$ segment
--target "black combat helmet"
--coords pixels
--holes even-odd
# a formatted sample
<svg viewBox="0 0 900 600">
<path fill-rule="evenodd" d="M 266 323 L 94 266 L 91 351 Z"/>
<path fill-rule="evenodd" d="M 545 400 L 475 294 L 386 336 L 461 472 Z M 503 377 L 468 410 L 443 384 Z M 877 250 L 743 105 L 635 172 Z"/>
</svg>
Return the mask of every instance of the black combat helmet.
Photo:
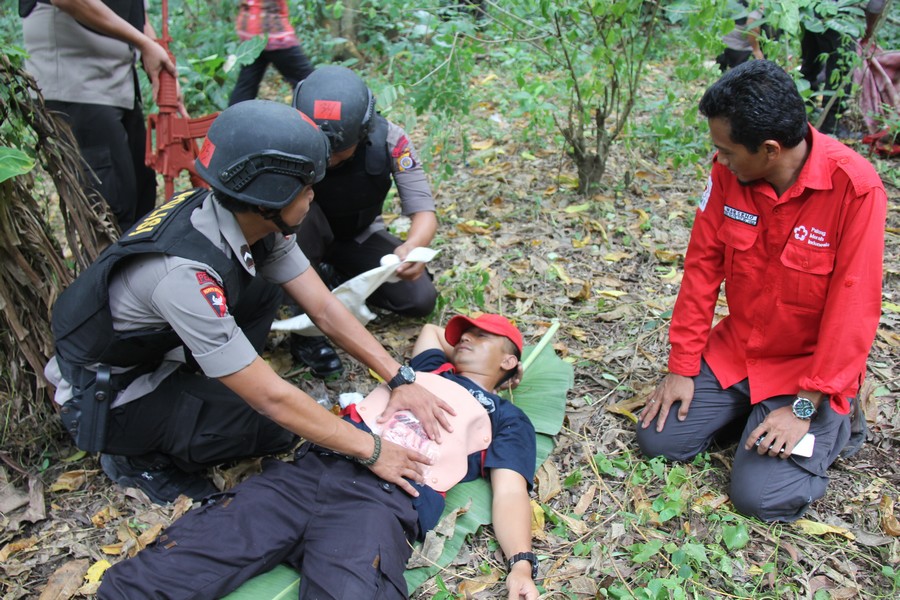
<svg viewBox="0 0 900 600">
<path fill-rule="evenodd" d="M 330 154 L 329 141 L 317 125 L 308 117 L 290 106 L 265 100 L 250 100 L 233 105 L 221 113 L 211 125 L 195 164 L 198 174 L 214 189 L 236 200 L 264 208 L 278 210 L 290 204 L 303 187 L 316 183 L 324 177 Z"/>
<path fill-rule="evenodd" d="M 296 86 L 293 99 L 293 106 L 312 117 L 329 138 L 335 153 L 345 150 L 366 139 L 371 120 L 375 112 L 375 99 L 371 91 L 357 74 L 343 66 L 326 66 L 316 70 Z"/>
</svg>

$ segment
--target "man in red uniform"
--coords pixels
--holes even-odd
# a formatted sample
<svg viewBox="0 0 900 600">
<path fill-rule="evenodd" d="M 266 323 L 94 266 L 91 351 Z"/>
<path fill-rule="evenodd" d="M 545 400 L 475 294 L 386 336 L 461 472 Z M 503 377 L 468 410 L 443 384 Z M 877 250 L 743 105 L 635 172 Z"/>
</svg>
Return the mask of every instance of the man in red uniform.
<svg viewBox="0 0 900 600">
<path fill-rule="evenodd" d="M 886 197 L 883 185 L 872 166 L 852 150 L 808 125 L 803 102 L 790 76 L 773 62 L 754 60 L 724 74 L 701 98 L 700 113 L 707 117 L 713 143 L 718 151 L 696 216 L 685 262 L 684 277 L 670 325 L 669 373 L 650 397 L 636 432 L 643 454 L 684 461 L 705 450 L 720 432 L 744 424 L 732 471 L 731 498 L 738 511 L 768 521 L 790 521 L 799 518 L 813 501 L 824 495 L 828 480 L 826 472 L 850 439 L 852 403 L 861 383 L 880 314 Z M 712 328 L 714 310 L 723 279 L 730 314 Z M 808 432 L 815 436 L 811 457 L 798 456 L 793 449 Z"/>
</svg>

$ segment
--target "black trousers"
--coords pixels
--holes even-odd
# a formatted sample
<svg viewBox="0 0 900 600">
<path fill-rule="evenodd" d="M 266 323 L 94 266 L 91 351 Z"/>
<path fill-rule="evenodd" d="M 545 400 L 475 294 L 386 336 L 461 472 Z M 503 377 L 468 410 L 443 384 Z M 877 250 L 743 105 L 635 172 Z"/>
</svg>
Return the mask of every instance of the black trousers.
<svg viewBox="0 0 900 600">
<path fill-rule="evenodd" d="M 49 109 L 60 112 L 72 129 L 83 158 L 93 173 L 88 175 L 87 186 L 97 191 L 110 207 L 122 231 L 128 229 L 141 217 L 154 208 L 156 199 L 156 173 L 145 165 L 146 131 L 140 100 L 136 99 L 134 108 L 130 110 L 109 106 L 47 100 L 46 104 Z"/>
<path fill-rule="evenodd" d="M 816 90 L 820 88 L 830 93 L 822 98 L 822 108 L 826 107 L 834 94 L 839 94 L 822 122 L 820 130 L 825 133 L 833 133 L 836 126 L 837 116 L 843 112 L 852 87 L 849 81 L 843 87 L 840 82 L 849 72 L 850 65 L 843 62 L 850 59 L 841 56 L 852 52 L 852 44 L 837 31 L 830 29 L 821 32 L 803 31 L 801 41 L 801 73 L 804 79 L 808 81 L 812 89 Z M 824 72 L 824 80 L 818 79 Z"/>
<path fill-rule="evenodd" d="M 168 377 L 154 390 L 143 397 L 111 410 L 104 453 L 151 458 L 161 454 L 169 458 L 181 469 L 190 472 L 233 459 L 270 454 L 287 450 L 295 443 L 296 436 L 254 410 L 243 399 L 221 383 L 186 365 Z M 233 313 L 239 325 L 256 349 L 261 353 L 281 299 L 281 289 L 257 276 L 251 285 L 241 293 L 240 304 Z"/>
<path fill-rule="evenodd" d="M 264 463 L 264 471 L 224 493 L 210 497 L 207 504 L 177 520 L 159 539 L 133 558 L 117 564 L 107 571 L 98 592 L 99 599 L 148 598 L 195 600 L 219 598 L 237 588 L 241 583 L 284 562 L 301 573 L 299 599 L 335 600 L 366 599 L 392 600 L 408 598 L 404 572 L 416 531 L 416 514 L 409 495 L 380 479 L 362 465 L 326 452 L 321 454 L 306 443 L 293 464 L 270 459 Z"/>
<path fill-rule="evenodd" d="M 273 64 L 293 89 L 298 83 L 306 78 L 314 69 L 311 63 L 299 46 L 277 50 L 264 50 L 254 62 L 241 68 L 236 85 L 229 99 L 229 107 L 239 102 L 256 98 L 262 80 L 269 64 Z"/>
<path fill-rule="evenodd" d="M 333 265 L 341 275 L 348 279 L 379 266 L 382 257 L 392 252 L 404 242 L 384 230 L 374 233 L 361 243 L 352 240 L 336 240 L 325 216 L 317 204 L 313 202 L 297 236 L 298 244 L 312 264 L 317 267 L 323 262 Z M 368 299 L 368 304 L 402 315 L 414 317 L 424 317 L 431 313 L 436 303 L 437 293 L 430 274 L 426 271 L 424 275 L 413 281 L 402 280 L 395 283 L 384 283 Z"/>
<path fill-rule="evenodd" d="M 717 56 L 716 61 L 719 66 L 722 73 L 747 61 L 753 53 L 749 50 L 736 50 L 729 48 L 725 48 L 722 53 Z"/>
</svg>

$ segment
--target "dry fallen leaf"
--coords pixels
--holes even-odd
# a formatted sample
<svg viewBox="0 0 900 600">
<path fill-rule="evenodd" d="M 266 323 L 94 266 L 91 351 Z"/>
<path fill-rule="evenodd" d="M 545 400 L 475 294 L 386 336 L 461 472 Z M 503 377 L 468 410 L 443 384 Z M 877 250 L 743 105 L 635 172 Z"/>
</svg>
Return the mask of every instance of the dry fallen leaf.
<svg viewBox="0 0 900 600">
<path fill-rule="evenodd" d="M 66 562 L 51 575 L 46 586 L 40 596 L 39 600 L 67 600 L 75 595 L 81 586 L 89 564 L 88 559 L 79 559 Z"/>
<path fill-rule="evenodd" d="M 573 513 L 580 516 L 584 515 L 587 510 L 593 501 L 596 494 L 596 485 L 591 485 L 585 493 L 581 496 L 573 510 Z"/>
<path fill-rule="evenodd" d="M 25 538 L 6 544 L 0 551 L 0 562 L 6 562 L 11 555 L 21 551 L 29 549 L 36 545 L 39 539 L 35 537 L 28 537 L 30 538 Z"/>
<path fill-rule="evenodd" d="M 457 594 L 461 594 L 466 598 L 472 598 L 476 594 L 484 590 L 500 580 L 500 576 L 493 568 L 489 574 L 479 576 L 462 581 L 457 587 Z"/>
<path fill-rule="evenodd" d="M 889 495 L 883 495 L 879 507 L 881 515 L 881 526 L 885 533 L 894 537 L 900 537 L 900 523 L 894 514 L 894 501 Z"/>
<path fill-rule="evenodd" d="M 124 542 L 119 542 L 113 544 L 105 545 L 100 547 L 101 552 L 105 554 L 113 556 L 117 556 L 121 554 L 123 550 L 124 546 Z"/>
<path fill-rule="evenodd" d="M 91 517 L 91 521 L 95 527 L 100 528 L 104 527 L 108 523 L 120 517 L 122 515 L 114 506 L 108 505 Z"/>
<path fill-rule="evenodd" d="M 538 483 L 538 497 L 541 503 L 547 503 L 561 492 L 561 487 L 559 474 L 558 470 L 553 461 L 546 461 L 538 470 L 536 475 Z"/>
<path fill-rule="evenodd" d="M 532 515 L 531 521 L 533 537 L 543 531 L 545 523 L 545 514 L 540 504 L 532 499 L 530 503 Z"/>
<path fill-rule="evenodd" d="M 805 519 L 801 519 L 793 523 L 804 532 L 811 535 L 816 535 L 820 536 L 828 534 L 835 534 L 840 535 L 850 540 L 855 540 L 854 534 L 845 528 Z"/>
<path fill-rule="evenodd" d="M 101 559 L 89 567 L 84 577 L 87 583 L 98 583 L 107 569 L 111 568 L 111 563 L 104 559 Z"/>
</svg>

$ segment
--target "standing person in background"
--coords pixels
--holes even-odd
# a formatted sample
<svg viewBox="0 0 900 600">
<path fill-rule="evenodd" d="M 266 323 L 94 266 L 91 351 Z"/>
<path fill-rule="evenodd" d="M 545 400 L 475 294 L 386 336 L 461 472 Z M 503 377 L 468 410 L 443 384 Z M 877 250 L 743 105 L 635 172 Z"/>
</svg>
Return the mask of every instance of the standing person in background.
<svg viewBox="0 0 900 600">
<path fill-rule="evenodd" d="M 717 56 L 716 61 L 723 73 L 727 70 L 745 62 L 752 56 L 757 59 L 764 58 L 759 42 L 760 28 L 752 24 L 762 19 L 762 13 L 760 9 L 749 10 L 748 3 L 744 0 L 734 3 L 729 3 L 729 7 L 733 12 L 735 25 L 734 29 L 723 37 L 722 41 L 726 46 L 722 53 Z"/>
<path fill-rule="evenodd" d="M 27 51 L 26 70 L 34 75 L 49 108 L 60 113 L 72 129 L 83 158 L 92 171 L 89 175 L 89 186 L 97 191 L 110 207 L 121 229 L 126 231 L 139 218 L 154 208 L 156 199 L 156 174 L 145 165 L 146 130 L 136 69 L 136 52 L 140 53 L 142 64 L 157 94 L 159 73 L 164 69 L 176 77 L 175 67 L 164 49 L 155 41 L 156 35 L 146 18 L 143 0 L 126 0 L 115 3 L 116 12 L 100 0 L 40 0 L 21 4 L 24 45 Z M 188 116 L 181 106 L 182 116 Z"/>
<path fill-rule="evenodd" d="M 239 37 L 243 42 L 259 35 L 267 35 L 267 43 L 265 48 L 253 63 L 243 66 L 238 76 L 238 80 L 229 100 L 229 106 L 247 100 L 256 98 L 262 80 L 269 63 L 273 64 L 290 85 L 292 89 L 314 70 L 312 65 L 302 49 L 293 27 L 290 22 L 287 0 L 242 0 L 236 21 L 236 29 Z"/>
<path fill-rule="evenodd" d="M 853 54 L 854 42 L 848 35 L 826 26 L 827 20 L 818 14 L 801 21 L 802 32 L 801 47 L 801 74 L 813 90 L 823 89 L 825 93 L 822 98 L 822 110 L 827 112 L 819 130 L 823 133 L 846 137 L 850 133 L 842 128 L 838 130 L 837 121 L 840 114 L 845 110 L 846 98 L 852 91 L 848 76 L 851 66 L 849 56 Z M 886 4 L 885 0 L 870 0 L 865 5 L 864 10 L 866 18 L 865 29 L 859 44 L 864 46 L 869 43 L 875 26 Z M 834 94 L 838 97 L 832 101 Z M 819 78 L 824 74 L 824 79 Z"/>
<path fill-rule="evenodd" d="M 347 67 L 327 66 L 317 70 L 296 88 L 293 105 L 316 121 L 331 141 L 332 153 L 325 179 L 314 186 L 316 198 L 298 236 L 298 243 L 313 266 L 331 265 L 339 278 L 350 278 L 379 266 L 383 256 L 393 254 L 403 261 L 415 247 L 429 247 L 438 228 L 433 196 L 417 153 L 405 131 L 376 112 L 374 95 L 360 77 Z M 382 284 L 369 299 L 369 304 L 401 315 L 423 317 L 433 310 L 438 296 L 431 277 L 421 262 L 402 265 L 396 272 L 401 281 Z M 291 335 L 291 353 L 295 360 L 310 366 L 315 376 L 328 377 L 342 371 L 341 360 L 324 338 Z M 396 182 L 402 214 L 412 219 L 406 242 L 388 233 L 382 218 L 383 205 L 392 184 Z"/>
</svg>

